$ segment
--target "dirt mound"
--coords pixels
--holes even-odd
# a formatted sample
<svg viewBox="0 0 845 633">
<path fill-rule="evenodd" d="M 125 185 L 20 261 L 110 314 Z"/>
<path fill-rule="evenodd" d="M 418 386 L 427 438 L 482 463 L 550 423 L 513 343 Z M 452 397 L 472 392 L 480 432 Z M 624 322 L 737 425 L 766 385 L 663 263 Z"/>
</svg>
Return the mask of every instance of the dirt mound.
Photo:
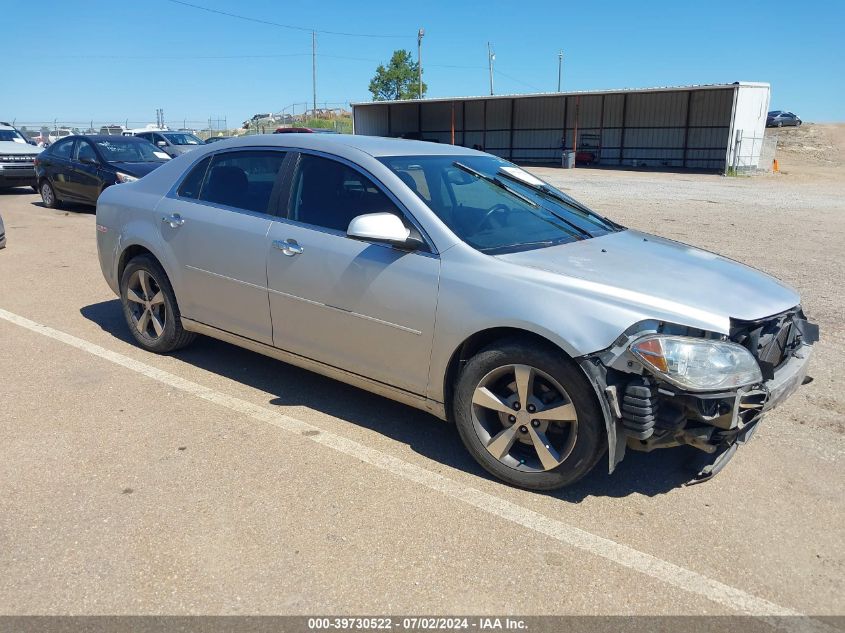
<svg viewBox="0 0 845 633">
<path fill-rule="evenodd" d="M 777 135 L 778 158 L 785 156 L 797 161 L 819 164 L 834 167 L 841 166 L 845 157 L 845 124 L 820 124 L 807 123 L 797 128 L 777 128 L 767 130 L 767 134 Z"/>
</svg>

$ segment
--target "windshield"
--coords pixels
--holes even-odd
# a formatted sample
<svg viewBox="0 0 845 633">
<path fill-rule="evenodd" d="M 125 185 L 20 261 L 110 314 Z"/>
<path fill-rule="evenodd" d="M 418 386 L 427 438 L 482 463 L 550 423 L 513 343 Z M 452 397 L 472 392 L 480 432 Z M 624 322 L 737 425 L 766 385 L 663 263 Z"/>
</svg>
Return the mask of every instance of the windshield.
<svg viewBox="0 0 845 633">
<path fill-rule="evenodd" d="M 176 145 L 199 145 L 203 142 L 197 137 L 188 133 L 166 133 L 164 135 L 171 144 Z"/>
<path fill-rule="evenodd" d="M 0 129 L 0 141 L 9 141 L 26 144 L 26 140 L 14 129 Z"/>
<path fill-rule="evenodd" d="M 460 239 L 481 252 L 496 254 L 536 248 L 586 239 L 621 230 L 620 226 L 594 213 L 570 197 L 518 167 L 502 159 L 491 156 L 404 156 L 380 158 L 382 162 L 402 179 Z"/>
<path fill-rule="evenodd" d="M 149 143 L 129 140 L 125 137 L 117 137 L 113 139 L 99 140 L 95 143 L 106 162 L 162 162 L 169 159 L 168 155 Z"/>
</svg>

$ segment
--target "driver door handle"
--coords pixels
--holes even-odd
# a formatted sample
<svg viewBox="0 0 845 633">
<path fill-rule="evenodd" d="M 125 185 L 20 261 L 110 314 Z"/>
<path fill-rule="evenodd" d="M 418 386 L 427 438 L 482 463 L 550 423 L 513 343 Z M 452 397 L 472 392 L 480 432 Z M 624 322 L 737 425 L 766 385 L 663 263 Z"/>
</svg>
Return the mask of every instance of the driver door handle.
<svg viewBox="0 0 845 633">
<path fill-rule="evenodd" d="M 303 253 L 304 249 L 294 239 L 282 240 L 274 240 L 272 243 L 273 247 L 281 250 L 284 255 L 291 257 Z"/>
<path fill-rule="evenodd" d="M 170 215 L 162 217 L 162 223 L 168 224 L 172 228 L 177 228 L 183 225 L 185 221 L 178 212 Z"/>
</svg>

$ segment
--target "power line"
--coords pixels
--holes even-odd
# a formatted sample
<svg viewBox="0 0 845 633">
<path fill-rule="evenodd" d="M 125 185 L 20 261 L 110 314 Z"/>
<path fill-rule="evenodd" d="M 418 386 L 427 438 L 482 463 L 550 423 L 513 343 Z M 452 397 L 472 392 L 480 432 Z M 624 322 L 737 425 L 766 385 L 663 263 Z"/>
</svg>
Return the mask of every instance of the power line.
<svg viewBox="0 0 845 633">
<path fill-rule="evenodd" d="M 111 55 L 63 55 L 63 58 L 72 59 L 99 59 L 122 60 L 160 60 L 164 61 L 175 60 L 213 60 L 236 59 L 266 59 L 305 56 L 309 56 L 312 54 L 304 52 L 300 53 L 268 54 L 221 55 L 177 55 L 155 56 Z M 28 59 L 55 59 L 55 56 L 27 56 Z"/>
<path fill-rule="evenodd" d="M 411 39 L 406 35 L 377 34 L 342 32 L 317 29 L 302 26 L 285 24 L 224 11 L 201 6 L 181 0 L 168 0 L 169 2 L 220 15 L 251 22 L 282 28 L 307 32 L 315 31 L 319 33 L 341 36 L 386 39 Z"/>
<path fill-rule="evenodd" d="M 494 69 L 494 73 L 502 76 L 527 87 L 537 91 L 538 92 L 545 92 L 543 89 L 536 86 L 523 81 L 505 73 L 498 69 Z"/>
</svg>

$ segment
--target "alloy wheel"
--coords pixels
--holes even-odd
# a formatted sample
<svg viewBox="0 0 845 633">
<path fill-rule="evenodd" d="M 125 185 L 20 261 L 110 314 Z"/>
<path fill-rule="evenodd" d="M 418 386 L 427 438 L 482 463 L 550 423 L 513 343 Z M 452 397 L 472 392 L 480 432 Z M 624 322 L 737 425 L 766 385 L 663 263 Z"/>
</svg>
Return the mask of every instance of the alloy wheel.
<svg viewBox="0 0 845 633">
<path fill-rule="evenodd" d="M 167 319 L 167 311 L 163 293 L 157 281 L 149 271 L 140 268 L 132 274 L 127 285 L 126 296 L 133 324 L 139 333 L 151 339 L 157 339 L 163 334 Z"/>
<path fill-rule="evenodd" d="M 51 187 L 48 182 L 44 182 L 41 186 L 40 191 L 43 203 L 47 206 L 51 206 L 54 202 L 54 195 Z"/>
<path fill-rule="evenodd" d="M 532 366 L 521 364 L 501 366 L 487 374 L 477 385 L 472 398 L 472 419 L 475 432 L 489 453 L 504 465 L 523 472 L 542 472 L 556 469 L 570 456 L 577 437 L 577 415 L 574 404 L 564 388 L 549 375 Z"/>
</svg>

